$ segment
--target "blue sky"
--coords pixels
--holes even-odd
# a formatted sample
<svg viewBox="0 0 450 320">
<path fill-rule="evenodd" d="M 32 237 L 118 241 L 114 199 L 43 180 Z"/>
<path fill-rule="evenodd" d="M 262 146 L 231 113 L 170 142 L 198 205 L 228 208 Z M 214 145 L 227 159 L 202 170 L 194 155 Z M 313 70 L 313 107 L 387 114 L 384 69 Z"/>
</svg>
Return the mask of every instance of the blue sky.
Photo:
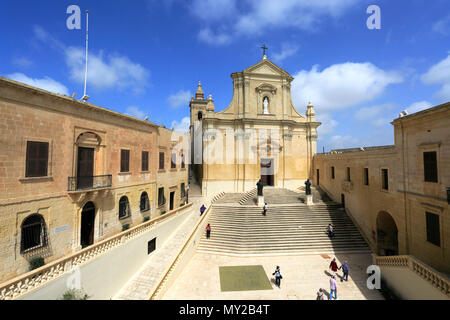
<svg viewBox="0 0 450 320">
<path fill-rule="evenodd" d="M 448 0 L 385 0 L 324 0 L 320 1 L 298 0 L 166 0 L 29 1 L 17 0 L 3 3 L 0 18 L 2 33 L 2 49 L 0 53 L 0 75 L 63 94 L 83 96 L 83 82 L 85 27 L 85 10 L 90 10 L 90 55 L 88 89 L 91 103 L 141 118 L 148 116 L 152 122 L 180 129 L 188 125 L 189 101 L 196 89 L 197 82 L 201 80 L 206 95 L 212 94 L 217 111 L 226 109 L 232 97 L 231 73 L 241 71 L 261 60 L 261 44 L 268 45 L 268 58 L 290 73 L 295 78 L 292 88 L 294 105 L 304 115 L 308 101 L 314 104 L 318 120 L 324 123 L 319 130 L 318 150 L 335 148 L 393 144 L 393 129 L 390 123 L 404 108 L 412 113 L 450 100 L 450 5 Z M 68 5 L 78 5 L 82 12 L 81 30 L 68 30 L 66 25 Z M 369 30 L 365 24 L 370 15 L 366 11 L 371 4 L 381 8 L 381 29 Z"/>
</svg>

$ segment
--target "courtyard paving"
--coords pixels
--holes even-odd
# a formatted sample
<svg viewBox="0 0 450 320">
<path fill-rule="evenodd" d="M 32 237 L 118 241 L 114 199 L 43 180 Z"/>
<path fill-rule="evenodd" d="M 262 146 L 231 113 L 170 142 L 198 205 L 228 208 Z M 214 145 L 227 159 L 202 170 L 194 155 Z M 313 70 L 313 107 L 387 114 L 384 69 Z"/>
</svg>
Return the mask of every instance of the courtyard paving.
<svg viewBox="0 0 450 320">
<path fill-rule="evenodd" d="M 318 289 L 323 288 L 327 299 L 330 291 L 329 286 L 331 271 L 329 267 L 332 258 L 336 257 L 339 267 L 344 260 L 348 261 L 350 270 L 348 282 L 341 282 L 339 277 L 337 277 L 338 286 L 337 291 L 339 300 L 384 300 L 383 296 L 376 290 L 369 290 L 366 286 L 367 276 L 365 272 L 367 267 L 372 264 L 371 256 L 367 254 L 355 254 L 321 255 L 275 256 L 259 257 L 235 257 L 201 253 L 197 252 L 162 298 L 164 300 L 306 300 L 315 300 Z M 226 266 L 251 266 L 253 265 L 262 265 L 272 285 L 272 290 L 260 290 L 225 292 L 221 291 L 219 267 Z M 282 275 L 281 288 L 275 287 L 273 272 L 278 264 Z M 343 274 L 338 270 L 338 275 Z"/>
</svg>

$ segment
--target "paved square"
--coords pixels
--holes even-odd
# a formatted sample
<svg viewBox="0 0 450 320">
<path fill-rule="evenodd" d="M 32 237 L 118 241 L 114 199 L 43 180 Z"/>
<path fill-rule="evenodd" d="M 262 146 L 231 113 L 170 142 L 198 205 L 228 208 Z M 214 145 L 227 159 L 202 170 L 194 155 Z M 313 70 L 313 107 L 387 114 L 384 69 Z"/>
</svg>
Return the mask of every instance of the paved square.
<svg viewBox="0 0 450 320">
<path fill-rule="evenodd" d="M 222 292 L 233 291 L 241 291 L 264 290 L 272 290 L 271 284 L 268 278 L 262 265 L 258 265 L 254 266 L 220 266 L 219 268 L 221 289 Z"/>
<path fill-rule="evenodd" d="M 367 279 L 366 268 L 373 263 L 371 254 L 329 254 L 330 258 L 325 260 L 320 254 L 306 255 L 293 255 L 238 257 L 200 253 L 196 253 L 184 268 L 173 283 L 162 296 L 162 300 L 295 300 L 315 300 L 318 289 L 323 288 L 327 299 L 329 292 L 330 271 L 329 267 L 331 260 L 335 256 L 339 266 L 343 261 L 348 261 L 350 268 L 349 281 L 341 282 L 338 278 L 338 294 L 339 300 L 383 300 L 383 296 L 376 290 L 369 290 L 366 283 Z M 219 267 L 229 267 L 242 266 L 262 266 L 273 290 L 222 291 Z M 276 265 L 280 266 L 282 275 L 281 288 L 275 287 L 273 274 Z"/>
</svg>

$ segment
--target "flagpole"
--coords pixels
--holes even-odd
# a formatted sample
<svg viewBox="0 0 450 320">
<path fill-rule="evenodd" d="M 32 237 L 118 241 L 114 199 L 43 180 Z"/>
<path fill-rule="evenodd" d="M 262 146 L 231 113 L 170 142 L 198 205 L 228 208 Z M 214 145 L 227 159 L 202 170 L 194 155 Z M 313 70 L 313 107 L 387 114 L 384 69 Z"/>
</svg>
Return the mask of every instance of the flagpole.
<svg viewBox="0 0 450 320">
<path fill-rule="evenodd" d="M 84 95 L 82 99 L 86 102 L 89 98 L 86 93 L 87 93 L 87 83 L 88 65 L 88 35 L 89 17 L 89 12 L 87 9 L 86 14 L 86 59 L 85 72 L 84 91 Z"/>
</svg>

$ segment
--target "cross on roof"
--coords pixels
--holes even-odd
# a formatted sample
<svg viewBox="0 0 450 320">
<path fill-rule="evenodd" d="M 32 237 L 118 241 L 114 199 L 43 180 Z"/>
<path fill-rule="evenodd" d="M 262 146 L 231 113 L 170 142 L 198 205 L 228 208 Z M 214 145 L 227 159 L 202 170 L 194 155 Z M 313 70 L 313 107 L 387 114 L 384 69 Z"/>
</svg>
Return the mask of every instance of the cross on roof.
<svg viewBox="0 0 450 320">
<path fill-rule="evenodd" d="M 266 56 L 266 50 L 268 50 L 268 49 L 265 44 L 260 48 L 263 49 L 263 57 Z"/>
</svg>

